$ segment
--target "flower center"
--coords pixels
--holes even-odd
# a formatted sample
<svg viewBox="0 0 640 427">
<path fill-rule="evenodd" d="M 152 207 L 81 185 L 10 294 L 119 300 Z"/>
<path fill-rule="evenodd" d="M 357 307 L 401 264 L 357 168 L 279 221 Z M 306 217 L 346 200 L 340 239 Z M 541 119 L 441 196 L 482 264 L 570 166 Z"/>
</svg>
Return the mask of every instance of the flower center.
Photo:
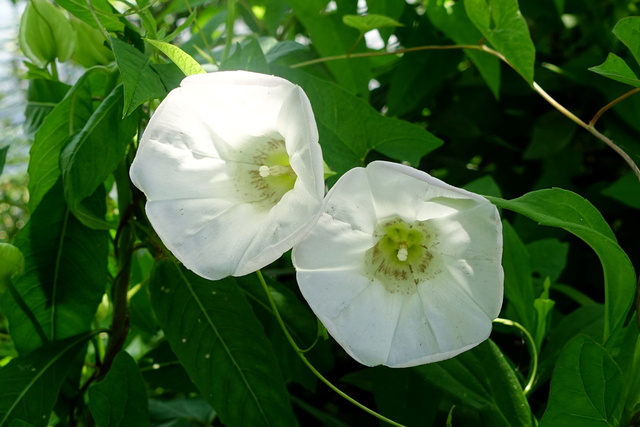
<svg viewBox="0 0 640 427">
<path fill-rule="evenodd" d="M 413 293 L 417 285 L 428 278 L 430 274 L 429 267 L 434 255 L 429 251 L 429 247 L 433 242 L 433 233 L 427 223 L 418 221 L 409 224 L 398 217 L 378 223 L 374 234 L 378 239 L 377 243 L 366 252 L 365 258 L 366 272 L 370 277 L 380 280 L 390 292 Z"/>
<path fill-rule="evenodd" d="M 230 174 L 233 178 L 239 197 L 243 202 L 252 204 L 260 209 L 269 210 L 279 202 L 286 193 L 294 188 L 297 176 L 290 164 L 290 160 L 283 138 L 279 137 L 254 141 L 243 149 L 238 151 L 234 156 L 234 161 L 229 162 Z"/>
</svg>

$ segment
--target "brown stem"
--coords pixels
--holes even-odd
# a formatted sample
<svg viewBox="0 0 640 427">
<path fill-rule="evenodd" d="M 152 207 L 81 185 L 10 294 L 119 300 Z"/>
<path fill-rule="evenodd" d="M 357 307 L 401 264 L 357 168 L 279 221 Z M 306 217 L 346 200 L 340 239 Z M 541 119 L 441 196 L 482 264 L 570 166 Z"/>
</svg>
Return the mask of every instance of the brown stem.
<svg viewBox="0 0 640 427">
<path fill-rule="evenodd" d="M 620 102 L 625 99 L 636 93 L 640 92 L 640 88 L 635 88 L 631 90 L 615 99 L 605 106 L 600 109 L 594 116 L 589 123 L 590 126 L 594 126 L 601 116 L 608 110 L 613 107 Z"/>
</svg>

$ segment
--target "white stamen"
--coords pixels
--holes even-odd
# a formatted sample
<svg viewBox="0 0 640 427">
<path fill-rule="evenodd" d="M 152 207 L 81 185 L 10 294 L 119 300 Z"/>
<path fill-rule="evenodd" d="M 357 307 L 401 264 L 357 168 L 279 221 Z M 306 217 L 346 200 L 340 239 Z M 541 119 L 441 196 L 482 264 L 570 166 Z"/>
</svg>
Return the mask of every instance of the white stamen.
<svg viewBox="0 0 640 427">
<path fill-rule="evenodd" d="M 407 260 L 408 256 L 408 251 L 406 247 L 404 246 L 398 250 L 397 255 L 398 260 L 403 262 Z"/>
<path fill-rule="evenodd" d="M 267 166 L 266 165 L 262 165 L 261 167 L 260 165 L 259 172 L 260 176 L 264 178 L 269 176 L 270 174 L 270 168 Z"/>
</svg>

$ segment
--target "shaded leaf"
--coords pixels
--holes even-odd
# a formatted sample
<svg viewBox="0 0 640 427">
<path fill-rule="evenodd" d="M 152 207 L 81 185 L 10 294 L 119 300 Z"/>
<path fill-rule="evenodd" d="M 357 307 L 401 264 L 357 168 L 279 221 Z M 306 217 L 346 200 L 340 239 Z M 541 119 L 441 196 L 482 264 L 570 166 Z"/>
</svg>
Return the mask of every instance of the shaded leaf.
<svg viewBox="0 0 640 427">
<path fill-rule="evenodd" d="M 575 133 L 577 126 L 563 115 L 557 112 L 553 111 L 541 116 L 535 122 L 531 141 L 523 156 L 524 159 L 541 159 L 554 156 L 569 144 Z"/>
<path fill-rule="evenodd" d="M 612 335 L 621 331 L 635 295 L 636 281 L 635 271 L 627 255 L 618 244 L 612 231 L 598 210 L 586 200 L 580 196 L 567 190 L 556 188 L 531 192 L 519 198 L 511 200 L 488 197 L 492 202 L 498 206 L 524 215 L 543 225 L 563 228 L 585 241 L 597 254 L 602 264 L 605 282 L 605 317 L 604 336 L 605 344 Z"/>
<path fill-rule="evenodd" d="M 293 425 L 294 421 L 288 395 L 270 344 L 244 296 L 233 279 L 229 278 L 214 282 L 205 280 L 169 261 L 159 261 L 156 266 L 150 280 L 152 302 L 159 321 L 172 348 L 204 397 L 216 410 L 224 424 L 231 426 L 264 425 Z"/>
<path fill-rule="evenodd" d="M 77 133 L 63 151 L 61 157 L 61 163 L 65 197 L 73 213 L 85 224 L 94 228 L 110 228 L 109 224 L 93 213 L 82 204 L 83 200 L 95 192 L 96 188 L 104 182 L 121 161 L 125 154 L 126 150 L 137 130 L 138 121 L 136 115 L 130 115 L 122 120 L 123 90 L 122 85 L 118 85 L 100 105 L 91 116 L 81 131 Z"/>
<path fill-rule="evenodd" d="M 31 212 L 35 211 L 43 196 L 54 186 L 61 174 L 60 163 L 60 153 L 75 133 L 82 129 L 91 116 L 95 108 L 93 97 L 104 98 L 113 88 L 110 78 L 112 74 L 107 68 L 95 67 L 86 72 L 67 93 L 65 97 L 51 112 L 45 119 L 35 135 L 33 144 L 30 150 L 30 159 L 28 170 L 30 178 L 28 187 L 30 196 L 29 205 Z"/>
<path fill-rule="evenodd" d="M 614 183 L 602 190 L 602 194 L 612 198 L 628 206 L 638 209 L 640 209 L 640 183 L 634 172 L 628 172 Z"/>
<path fill-rule="evenodd" d="M 533 83 L 534 74 L 535 48 L 530 36 L 527 24 L 519 9 L 517 0 L 465 0 L 464 4 L 468 17 L 493 47 L 504 56 L 529 84 Z"/>
<path fill-rule="evenodd" d="M 24 425 L 28 423 L 34 426 L 48 426 L 49 417 L 57 398 L 58 393 L 77 354 L 84 349 L 85 344 L 96 333 L 92 332 L 74 336 L 64 340 L 49 343 L 36 350 L 12 360 L 7 365 L 0 369 L 0 425 Z"/>
<path fill-rule="evenodd" d="M 620 398 L 622 393 L 622 377 L 620 369 L 606 349 L 585 335 L 578 335 L 566 345 L 556 365 L 551 381 L 551 386 L 548 406 L 540 422 L 540 427 L 566 425 L 578 425 L 587 427 L 596 426 L 619 426 L 619 418 L 621 414 L 623 403 Z"/>
<path fill-rule="evenodd" d="M 229 56 L 220 67 L 221 70 L 243 70 L 264 73 L 268 73 L 268 66 L 267 61 L 258 40 L 254 38 L 247 38 L 241 43 L 237 43 Z"/>
<path fill-rule="evenodd" d="M 440 146 L 442 141 L 421 127 L 404 121 L 382 116 L 367 103 L 350 94 L 338 86 L 300 71 L 275 66 L 274 69 L 277 74 L 301 86 L 310 99 L 318 126 L 325 162 L 339 175 L 356 166 L 363 166 L 365 158 L 370 151 L 375 150 L 396 160 L 406 161 L 416 166 L 424 155 Z"/>
<path fill-rule="evenodd" d="M 553 284 L 556 282 L 560 276 L 566 265 L 569 248 L 569 244 L 556 239 L 550 238 L 537 240 L 527 244 L 526 247 L 531 259 L 532 271 L 538 274 L 539 278 L 544 279 L 548 276 Z"/>
<path fill-rule="evenodd" d="M 110 427 L 130 425 L 141 426 L 149 425 L 149 419 L 148 402 L 145 383 L 138 367 L 133 358 L 124 351 L 120 351 L 115 357 L 109 370 L 103 380 L 92 385 L 88 390 L 90 411 L 97 424 L 101 427 Z"/>
<path fill-rule="evenodd" d="M 487 340 L 473 349 L 448 360 L 413 368 L 429 382 L 449 394 L 457 404 L 474 409 L 479 413 L 483 425 L 495 427 L 502 426 L 526 427 L 532 425 L 530 408 L 521 386 L 508 361 L 498 348 L 491 340 Z"/>
<path fill-rule="evenodd" d="M 89 2 L 85 2 L 74 0 L 56 0 L 56 3 L 63 7 L 73 15 L 93 27 L 99 29 L 94 17 L 94 12 L 101 24 L 107 31 L 116 32 L 122 32 L 124 29 L 124 24 L 120 19 L 117 12 L 107 0 L 92 0 Z"/>
<path fill-rule="evenodd" d="M 27 93 L 27 105 L 25 111 L 25 121 L 23 127 L 26 137 L 32 137 L 42 124 L 45 118 L 64 97 L 70 88 L 70 86 L 61 82 L 44 79 L 33 79 L 29 81 L 29 87 Z"/>
</svg>

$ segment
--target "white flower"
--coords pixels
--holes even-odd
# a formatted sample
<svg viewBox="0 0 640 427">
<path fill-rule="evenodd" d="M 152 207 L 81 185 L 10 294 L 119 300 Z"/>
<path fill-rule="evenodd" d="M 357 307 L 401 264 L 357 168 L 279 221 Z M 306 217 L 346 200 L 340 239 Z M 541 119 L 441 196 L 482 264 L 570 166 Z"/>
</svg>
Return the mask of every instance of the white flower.
<svg viewBox="0 0 640 427">
<path fill-rule="evenodd" d="M 324 192 L 322 156 L 314 116 L 308 99 L 300 87 L 278 77 L 240 71 L 193 75 L 184 79 L 179 87 L 168 94 L 151 119 L 145 131 L 130 171 L 131 179 L 147 196 L 146 211 L 153 227 L 169 250 L 188 268 L 208 279 L 217 280 L 229 275 L 240 276 L 256 271 L 277 259 L 305 235 L 318 219 Z"/>
<path fill-rule="evenodd" d="M 293 259 L 301 292 L 313 310 L 339 344 L 360 363 L 370 366 L 408 367 L 448 359 L 479 344 L 489 336 L 493 320 L 499 313 L 503 298 L 502 229 L 497 209 L 483 197 L 452 186 L 408 166 L 386 162 L 373 162 L 365 168 L 352 169 L 338 181 L 325 198 L 324 211 L 315 227 L 293 250 Z"/>
</svg>

